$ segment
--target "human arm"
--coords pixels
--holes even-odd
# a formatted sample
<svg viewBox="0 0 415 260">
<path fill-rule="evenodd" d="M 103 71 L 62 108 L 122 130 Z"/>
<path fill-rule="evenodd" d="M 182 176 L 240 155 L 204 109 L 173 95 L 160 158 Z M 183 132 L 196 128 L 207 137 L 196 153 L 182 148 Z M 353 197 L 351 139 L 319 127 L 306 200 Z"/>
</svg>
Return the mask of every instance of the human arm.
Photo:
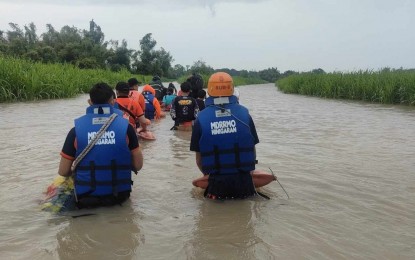
<svg viewBox="0 0 415 260">
<path fill-rule="evenodd" d="M 151 121 L 149 119 L 145 118 L 144 113 L 140 105 L 137 103 L 138 107 L 137 105 L 135 111 L 136 118 L 136 122 L 138 122 L 139 123 L 141 128 L 142 128 L 142 131 L 146 131 L 147 129 L 147 125 L 150 125 L 151 123 Z"/>
<path fill-rule="evenodd" d="M 132 167 L 133 171 L 137 172 L 137 171 L 141 170 L 141 169 L 143 165 L 143 156 L 140 147 L 137 147 L 137 148 L 131 151 Z"/>
<path fill-rule="evenodd" d="M 160 119 L 162 117 L 162 113 L 161 108 L 159 101 L 155 98 L 153 100 L 153 105 L 155 109 L 155 117 L 156 119 Z"/>
<path fill-rule="evenodd" d="M 71 176 L 72 174 L 71 168 L 76 155 L 76 135 L 75 128 L 72 128 L 68 133 L 65 140 L 64 144 L 60 153 L 61 157 L 60 164 L 59 162 L 58 174 L 62 176 Z"/>
<path fill-rule="evenodd" d="M 134 172 L 138 171 L 142 168 L 143 164 L 143 156 L 140 147 L 139 148 L 138 138 L 136 134 L 135 129 L 130 125 L 128 125 L 127 134 L 128 146 L 131 153 L 131 167 Z"/>
<path fill-rule="evenodd" d="M 202 161 L 201 154 L 200 152 L 196 152 L 196 157 L 195 155 L 196 161 L 196 163 L 200 171 L 203 173 L 202 166 Z"/>
<path fill-rule="evenodd" d="M 202 159 L 200 151 L 199 141 L 201 137 L 201 128 L 200 123 L 198 119 L 196 119 L 196 120 L 193 127 L 192 132 L 190 146 L 190 150 L 196 152 L 195 156 L 196 162 L 197 165 L 200 171 L 204 174 L 202 168 Z"/>
<path fill-rule="evenodd" d="M 138 121 L 140 124 L 141 129 L 142 127 L 142 131 L 146 131 L 147 130 L 147 126 L 151 124 L 151 121 L 148 119 L 144 117 L 146 116 L 142 115 L 138 117 Z"/>
<path fill-rule="evenodd" d="M 72 174 L 71 168 L 74 161 L 67 158 L 63 157 L 62 156 L 59 165 L 58 174 L 62 176 L 67 177 L 71 176 Z"/>
</svg>

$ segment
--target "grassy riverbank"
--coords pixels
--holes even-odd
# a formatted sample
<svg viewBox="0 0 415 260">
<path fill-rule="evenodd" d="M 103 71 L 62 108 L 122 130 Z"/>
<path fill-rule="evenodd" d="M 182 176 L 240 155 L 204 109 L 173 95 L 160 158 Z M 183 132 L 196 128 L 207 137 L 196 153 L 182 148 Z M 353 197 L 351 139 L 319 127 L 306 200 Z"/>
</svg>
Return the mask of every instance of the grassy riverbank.
<svg viewBox="0 0 415 260">
<path fill-rule="evenodd" d="M 91 86 L 98 82 L 105 82 L 113 86 L 119 81 L 124 81 L 133 76 L 144 82 L 150 82 L 151 76 L 145 77 L 141 75 L 131 75 L 128 71 L 122 71 L 117 73 L 105 70 L 90 70 L 80 69 L 68 64 L 49 64 L 35 63 L 24 60 L 0 56 L 0 102 L 9 102 L 48 99 L 52 99 L 73 97 L 79 94 L 88 92 Z"/>
<path fill-rule="evenodd" d="M 393 70 L 385 69 L 380 71 L 361 71 L 346 73 L 337 72 L 321 74 L 303 73 L 290 76 L 277 81 L 276 84 L 279 89 L 285 93 L 291 93 L 338 99 L 343 99 L 360 100 L 379 103 L 392 104 L 396 104 L 415 105 L 415 70 Z"/>
</svg>

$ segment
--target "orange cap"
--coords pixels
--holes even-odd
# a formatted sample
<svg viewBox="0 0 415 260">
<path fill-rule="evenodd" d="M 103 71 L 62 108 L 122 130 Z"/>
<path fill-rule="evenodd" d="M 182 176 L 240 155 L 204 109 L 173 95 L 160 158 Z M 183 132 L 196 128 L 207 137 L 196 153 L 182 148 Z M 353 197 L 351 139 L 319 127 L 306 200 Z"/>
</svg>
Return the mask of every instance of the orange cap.
<svg viewBox="0 0 415 260">
<path fill-rule="evenodd" d="M 233 95 L 234 89 L 233 81 L 232 77 L 228 74 L 224 72 L 219 72 L 212 74 L 208 82 L 208 92 L 209 96 L 217 97 L 224 96 L 229 96 Z"/>
</svg>

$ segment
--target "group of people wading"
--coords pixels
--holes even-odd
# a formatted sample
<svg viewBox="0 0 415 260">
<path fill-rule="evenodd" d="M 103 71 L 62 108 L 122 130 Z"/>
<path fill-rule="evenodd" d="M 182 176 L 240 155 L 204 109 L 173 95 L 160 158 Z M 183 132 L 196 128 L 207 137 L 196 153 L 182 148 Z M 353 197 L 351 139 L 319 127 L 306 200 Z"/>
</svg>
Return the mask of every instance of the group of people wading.
<svg viewBox="0 0 415 260">
<path fill-rule="evenodd" d="M 256 188 L 270 183 L 275 177 L 255 170 L 256 158 L 255 146 L 259 141 L 254 123 L 247 108 L 239 104 L 238 97 L 234 95 L 234 87 L 232 78 L 228 73 L 218 72 L 210 76 L 207 86 L 208 97 L 205 101 L 206 92 L 203 88 L 203 79 L 197 75 L 192 75 L 188 80 L 181 84 L 178 93 L 172 82 L 167 89 L 162 84 L 160 78 L 153 77 L 153 86 L 148 84 L 143 87 L 141 94 L 138 90 L 140 83 L 134 77 L 125 82 L 119 82 L 116 86 L 116 97 L 112 88 L 106 83 L 95 84 L 89 92 L 90 100 L 85 115 L 75 119 L 75 126 L 69 131 L 62 149 L 58 173 L 62 176 L 72 176 L 74 180 L 76 204 L 80 208 L 120 204 L 129 198 L 132 186 L 132 172 L 136 173 L 143 167 L 143 156 L 139 146 L 139 132 L 146 132 L 151 120 L 162 118 L 163 111 L 169 111 L 174 123 L 172 130 L 192 130 L 190 150 L 196 152 L 196 163 L 203 176 L 193 181 L 193 185 L 205 190 L 204 196 L 211 199 L 236 199 L 249 197 L 257 194 Z"/>
</svg>

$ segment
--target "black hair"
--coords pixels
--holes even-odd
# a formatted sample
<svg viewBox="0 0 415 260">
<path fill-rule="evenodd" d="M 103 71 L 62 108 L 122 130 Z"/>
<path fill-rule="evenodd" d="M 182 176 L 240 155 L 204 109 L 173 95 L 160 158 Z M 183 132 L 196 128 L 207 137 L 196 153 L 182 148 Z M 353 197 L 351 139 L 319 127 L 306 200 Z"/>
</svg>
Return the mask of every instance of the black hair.
<svg viewBox="0 0 415 260">
<path fill-rule="evenodd" d="M 198 98 L 200 98 L 204 99 L 206 96 L 206 91 L 202 89 L 200 90 L 199 90 L 197 94 L 198 96 Z"/>
<path fill-rule="evenodd" d="M 183 92 L 188 93 L 186 92 L 190 92 L 191 88 L 191 86 L 190 82 L 186 81 L 184 82 L 180 85 L 180 87 L 182 91 Z"/>
<path fill-rule="evenodd" d="M 130 88 L 128 84 L 128 83 L 121 81 L 116 84 L 116 90 L 121 93 L 125 94 L 126 92 L 128 95 Z"/>
<path fill-rule="evenodd" d="M 167 89 L 167 92 L 169 92 L 170 90 L 171 94 L 178 92 L 177 91 L 175 86 L 172 82 L 170 83 L 169 84 L 169 85 Z"/>
<path fill-rule="evenodd" d="M 130 87 L 131 88 L 136 85 L 138 85 L 142 83 L 140 82 L 135 78 L 130 78 L 128 81 L 128 83 Z"/>
<path fill-rule="evenodd" d="M 92 103 L 95 104 L 105 104 L 109 103 L 110 99 L 113 97 L 114 93 L 112 89 L 107 83 L 101 82 L 92 86 L 92 87 L 89 92 L 90 98 Z"/>
</svg>

